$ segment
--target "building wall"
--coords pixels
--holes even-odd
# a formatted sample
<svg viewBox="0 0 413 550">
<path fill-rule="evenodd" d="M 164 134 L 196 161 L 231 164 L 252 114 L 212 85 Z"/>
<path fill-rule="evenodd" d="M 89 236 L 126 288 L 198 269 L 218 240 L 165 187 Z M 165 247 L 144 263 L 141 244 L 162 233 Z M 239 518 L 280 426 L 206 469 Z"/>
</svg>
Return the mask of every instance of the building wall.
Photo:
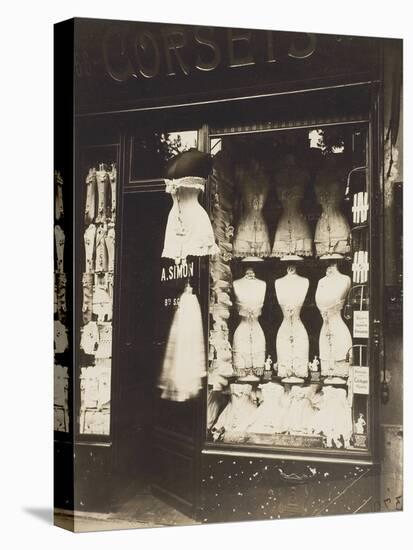
<svg viewBox="0 0 413 550">
<path fill-rule="evenodd" d="M 384 189 L 384 239 L 385 323 L 384 327 L 385 363 L 385 373 L 381 373 L 388 385 L 389 397 L 387 403 L 382 403 L 380 419 L 383 463 L 382 468 L 381 501 L 382 510 L 402 510 L 403 490 L 402 476 L 403 457 L 403 348 L 401 291 L 402 287 L 401 264 L 401 234 L 400 211 L 396 199 L 397 188 L 402 188 L 403 180 L 403 151 L 402 70 L 402 42 L 398 40 L 387 40 L 384 49 L 384 99 L 383 112 L 384 134 L 383 138 L 384 154 L 383 179 Z"/>
</svg>

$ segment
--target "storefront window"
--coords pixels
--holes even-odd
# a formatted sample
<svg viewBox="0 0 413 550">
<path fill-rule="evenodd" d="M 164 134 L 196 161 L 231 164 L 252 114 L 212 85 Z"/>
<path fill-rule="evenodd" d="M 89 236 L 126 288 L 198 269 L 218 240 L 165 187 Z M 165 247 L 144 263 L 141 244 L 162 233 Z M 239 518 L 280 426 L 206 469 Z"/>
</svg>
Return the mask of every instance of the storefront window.
<svg viewBox="0 0 413 550">
<path fill-rule="evenodd" d="M 282 448 L 329 449 L 346 452 L 368 452 L 370 420 L 369 406 L 370 384 L 369 337 L 369 208 L 367 126 L 346 124 L 302 129 L 212 136 L 210 149 L 214 159 L 214 170 L 211 179 L 211 217 L 220 251 L 210 262 L 211 279 L 207 419 L 207 440 L 216 444 L 268 445 Z"/>
<path fill-rule="evenodd" d="M 117 202 L 117 172 L 116 155 L 109 151 L 98 149 L 93 150 L 83 164 L 84 189 L 83 246 L 84 251 L 82 270 L 82 305 L 80 317 L 80 333 L 79 376 L 80 395 L 79 430 L 80 434 L 110 435 L 112 358 L 112 333 L 115 257 L 115 250 Z"/>
</svg>

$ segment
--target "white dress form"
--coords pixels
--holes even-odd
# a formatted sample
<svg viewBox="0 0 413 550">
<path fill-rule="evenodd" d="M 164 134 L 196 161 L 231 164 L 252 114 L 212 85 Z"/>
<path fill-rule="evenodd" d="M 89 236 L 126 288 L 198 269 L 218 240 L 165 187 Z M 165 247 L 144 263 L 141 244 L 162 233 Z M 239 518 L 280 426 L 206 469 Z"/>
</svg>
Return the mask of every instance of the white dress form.
<svg viewBox="0 0 413 550">
<path fill-rule="evenodd" d="M 300 318 L 300 312 L 309 288 L 309 279 L 297 275 L 295 266 L 291 265 L 287 269 L 287 274 L 275 281 L 275 288 L 277 299 L 283 313 L 284 317 L 283 321 L 277 333 L 276 343 L 278 374 L 286 383 L 301 383 L 308 374 L 309 348 L 309 340 L 307 332 Z"/>
<path fill-rule="evenodd" d="M 262 212 L 268 192 L 268 185 L 264 175 L 259 167 L 255 168 L 251 169 L 238 169 L 238 178 L 240 186 L 242 190 L 242 200 L 243 212 L 235 234 L 233 245 L 233 252 L 235 257 L 242 257 L 247 261 L 256 260 L 270 256 L 271 250 L 268 228 L 263 216 Z"/>
<path fill-rule="evenodd" d="M 239 315 L 241 319 L 239 324 L 234 334 L 233 343 L 233 364 L 235 372 L 241 377 L 247 376 L 250 380 L 257 379 L 255 374 L 262 375 L 264 367 L 266 347 L 265 335 L 258 321 L 263 306 L 266 290 L 266 282 L 256 278 L 253 269 L 248 268 L 243 278 L 237 280 L 233 282 L 233 287 Z"/>
<path fill-rule="evenodd" d="M 97 182 L 96 172 L 96 168 L 90 168 L 88 174 L 86 178 L 86 195 L 85 218 L 85 223 L 90 225 L 94 221 L 96 213 Z"/>
<path fill-rule="evenodd" d="M 343 182 L 344 175 L 342 170 L 337 166 L 334 157 L 326 160 L 326 166 L 321 170 L 317 176 L 315 184 L 315 191 L 318 201 L 322 208 L 322 213 L 317 223 L 314 238 L 317 257 L 334 258 L 340 258 L 350 252 L 350 228 L 348 222 L 339 207 L 342 200 L 345 188 Z"/>
<path fill-rule="evenodd" d="M 300 211 L 300 204 L 304 196 L 305 187 L 309 180 L 309 174 L 296 165 L 294 155 L 288 155 L 285 162 L 285 166 L 277 173 L 275 177 L 277 196 L 283 207 L 283 212 L 277 226 L 271 255 L 283 259 L 301 259 L 302 256 L 312 256 L 312 238 L 310 226 L 304 216 Z"/>
<path fill-rule="evenodd" d="M 211 222 L 207 213 L 198 200 L 200 192 L 204 190 L 206 182 L 203 178 L 189 176 L 175 180 L 166 180 L 166 192 L 171 194 L 173 204 L 168 216 L 162 257 L 173 259 L 176 264 L 185 263 L 187 256 L 196 256 L 215 255 L 220 251 L 216 244 Z"/>
<path fill-rule="evenodd" d="M 116 215 L 116 194 L 117 178 L 117 174 L 116 165 L 112 163 L 112 168 L 110 172 L 109 173 L 111 192 L 111 218 L 113 223 L 115 223 Z"/>
<path fill-rule="evenodd" d="M 321 372 L 322 376 L 328 376 L 324 383 L 328 383 L 341 382 L 340 377 L 348 377 L 349 371 L 348 353 L 352 345 L 352 340 L 350 332 L 341 315 L 342 310 L 347 296 L 351 286 L 351 278 L 339 272 L 336 263 L 327 267 L 326 276 L 320 279 L 317 288 L 315 296 L 315 301 L 323 319 L 323 324 L 320 332 L 319 343 L 319 352 L 321 364 Z M 335 376 L 340 378 L 334 381 Z"/>
</svg>

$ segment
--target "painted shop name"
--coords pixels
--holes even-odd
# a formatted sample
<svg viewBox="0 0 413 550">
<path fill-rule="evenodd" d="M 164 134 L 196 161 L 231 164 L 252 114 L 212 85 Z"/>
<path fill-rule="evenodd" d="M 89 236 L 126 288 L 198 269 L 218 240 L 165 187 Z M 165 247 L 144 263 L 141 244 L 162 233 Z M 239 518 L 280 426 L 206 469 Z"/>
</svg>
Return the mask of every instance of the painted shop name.
<svg viewBox="0 0 413 550">
<path fill-rule="evenodd" d="M 187 76 L 194 72 L 210 72 L 220 68 L 231 69 L 259 64 L 276 64 L 285 59 L 293 59 L 300 60 L 308 58 L 317 50 L 317 36 L 310 33 L 283 33 L 271 31 L 257 31 L 238 29 L 223 29 L 208 27 L 201 27 L 149 29 L 142 28 L 128 29 L 114 26 L 108 29 L 103 38 L 102 45 L 102 52 L 105 72 L 115 81 L 122 82 L 132 79 L 152 79 L 159 76 L 173 77 L 178 75 Z"/>
<path fill-rule="evenodd" d="M 173 265 L 167 268 L 163 267 L 161 271 L 161 282 L 176 280 L 182 279 L 190 277 L 193 277 L 194 273 L 194 263 L 192 262 L 188 264 Z"/>
</svg>

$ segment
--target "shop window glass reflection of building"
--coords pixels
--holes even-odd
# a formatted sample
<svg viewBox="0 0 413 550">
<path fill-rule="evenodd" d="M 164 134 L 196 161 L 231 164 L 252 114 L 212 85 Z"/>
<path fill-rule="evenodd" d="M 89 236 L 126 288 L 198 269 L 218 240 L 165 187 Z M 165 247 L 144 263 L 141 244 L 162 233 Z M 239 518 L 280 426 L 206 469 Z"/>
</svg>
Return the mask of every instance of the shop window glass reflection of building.
<svg viewBox="0 0 413 550">
<path fill-rule="evenodd" d="M 138 133 L 131 138 L 131 172 L 130 177 L 131 181 L 162 179 L 165 171 L 166 163 L 174 156 L 191 148 L 197 148 L 198 138 L 198 134 L 196 130 L 189 130 L 187 131 L 155 131 L 143 133 Z"/>
</svg>

